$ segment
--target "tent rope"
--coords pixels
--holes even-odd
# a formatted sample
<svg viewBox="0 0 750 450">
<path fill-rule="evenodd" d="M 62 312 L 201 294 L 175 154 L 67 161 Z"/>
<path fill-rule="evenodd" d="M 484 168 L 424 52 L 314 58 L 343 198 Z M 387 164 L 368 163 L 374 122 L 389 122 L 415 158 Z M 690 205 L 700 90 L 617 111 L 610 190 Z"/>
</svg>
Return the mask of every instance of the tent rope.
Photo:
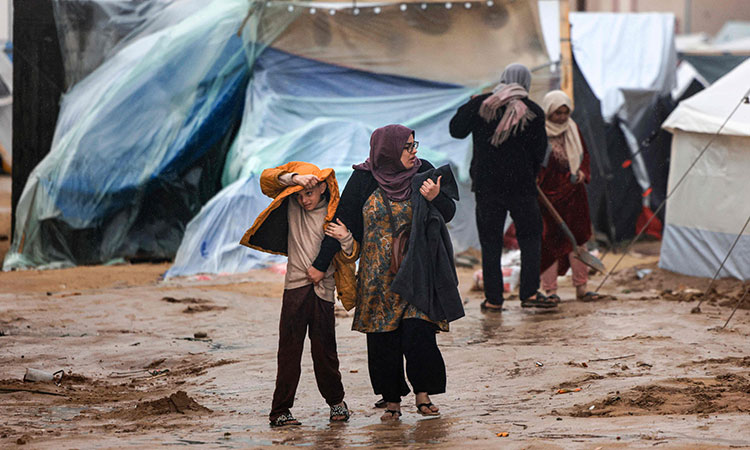
<svg viewBox="0 0 750 450">
<path fill-rule="evenodd" d="M 732 318 L 739 307 L 742 304 L 750 290 L 750 284 L 748 284 L 743 295 L 738 301 L 733 310 L 731 314 L 723 326 L 722 329 L 726 328 L 729 322 Z"/>
<path fill-rule="evenodd" d="M 632 247 L 643 234 L 651 222 L 664 207 L 669 199 L 679 187 L 685 179 L 688 174 L 702 157 L 715 140 L 720 134 L 723 129 L 739 108 L 746 100 L 750 94 L 750 87 L 745 93 L 731 112 L 691 164 L 675 185 L 671 192 L 670 191 L 654 213 L 643 226 L 637 235 L 633 238 L 624 251 L 622 255 L 608 272 L 595 291 L 599 291 L 619 265 Z"/>
<path fill-rule="evenodd" d="M 700 307 L 702 303 L 706 300 L 713 285 L 718 276 L 742 235 L 750 222 L 750 215 L 747 220 L 734 241 L 720 265 L 713 276 L 707 288 L 697 306 L 691 310 L 691 313 L 701 313 Z"/>
</svg>

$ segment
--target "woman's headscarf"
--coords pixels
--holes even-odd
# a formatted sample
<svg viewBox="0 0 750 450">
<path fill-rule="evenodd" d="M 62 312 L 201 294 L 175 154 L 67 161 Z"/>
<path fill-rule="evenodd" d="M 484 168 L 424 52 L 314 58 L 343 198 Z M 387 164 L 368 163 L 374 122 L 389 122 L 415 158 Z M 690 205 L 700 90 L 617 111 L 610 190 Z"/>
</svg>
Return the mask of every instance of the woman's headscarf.
<svg viewBox="0 0 750 450">
<path fill-rule="evenodd" d="M 389 199 L 396 201 L 403 201 L 410 198 L 412 192 L 411 185 L 412 179 L 421 165 L 421 161 L 417 158 L 412 168 L 406 169 L 401 162 L 401 155 L 410 136 L 414 135 L 414 130 L 401 125 L 388 125 L 375 130 L 371 136 L 369 157 L 365 162 L 353 166 L 354 169 L 370 171 L 380 186 L 385 192 Z"/>
<path fill-rule="evenodd" d="M 495 87 L 491 96 L 484 100 L 480 107 L 479 114 L 485 121 L 490 122 L 496 119 L 498 110 L 503 106 L 507 105 L 497 127 L 490 141 L 492 145 L 499 146 L 512 135 L 524 130 L 528 123 L 535 118 L 535 114 L 530 111 L 522 99 L 528 97 L 528 91 L 531 81 L 531 74 L 526 66 L 519 64 L 511 64 L 502 72 L 500 84 Z"/>
<path fill-rule="evenodd" d="M 560 136 L 564 134 L 564 155 L 561 155 L 563 149 L 557 148 L 552 144 L 552 151 L 559 157 L 567 159 L 572 174 L 576 174 L 582 161 L 583 153 L 583 146 L 579 134 L 577 126 L 570 116 L 565 123 L 559 124 L 546 120 L 545 126 L 548 137 Z M 573 109 L 571 100 L 563 91 L 555 90 L 545 95 L 542 104 L 547 119 L 558 109 L 563 106 L 567 106 L 572 114 Z"/>
</svg>

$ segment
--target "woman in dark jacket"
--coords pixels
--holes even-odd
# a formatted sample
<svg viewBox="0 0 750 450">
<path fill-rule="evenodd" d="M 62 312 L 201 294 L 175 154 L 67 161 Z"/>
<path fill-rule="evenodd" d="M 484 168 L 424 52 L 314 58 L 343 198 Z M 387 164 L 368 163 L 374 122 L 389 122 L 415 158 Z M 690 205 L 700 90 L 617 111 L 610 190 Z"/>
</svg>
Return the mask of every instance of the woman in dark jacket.
<svg viewBox="0 0 750 450">
<path fill-rule="evenodd" d="M 425 415 L 438 415 L 438 408 L 429 400 L 431 395 L 445 392 L 446 377 L 445 366 L 436 341 L 436 331 L 448 331 L 447 321 L 431 321 L 426 314 L 404 300 L 390 288 L 395 276 L 390 272 L 392 227 L 385 201 L 389 203 L 397 228 L 412 222 L 412 179 L 416 174 L 434 168 L 431 164 L 416 157 L 418 143 L 414 139 L 414 131 L 401 125 L 389 125 L 378 129 L 371 136 L 370 156 L 364 163 L 357 165 L 342 194 L 336 217 L 348 227 L 361 248 L 357 291 L 357 301 L 352 328 L 367 334 L 368 363 L 371 382 L 375 393 L 383 396 L 387 404 L 381 420 L 397 420 L 401 414 L 400 405 L 401 397 L 409 393 L 409 388 L 404 377 L 404 357 L 406 361 L 406 373 L 415 393 L 418 413 Z M 440 191 L 440 180 L 427 179 L 419 188 L 420 194 L 435 206 L 446 222 L 452 219 L 455 209 L 454 201 Z M 340 245 L 337 240 L 327 236 L 322 245 L 320 254 L 312 266 L 324 272 Z"/>
</svg>

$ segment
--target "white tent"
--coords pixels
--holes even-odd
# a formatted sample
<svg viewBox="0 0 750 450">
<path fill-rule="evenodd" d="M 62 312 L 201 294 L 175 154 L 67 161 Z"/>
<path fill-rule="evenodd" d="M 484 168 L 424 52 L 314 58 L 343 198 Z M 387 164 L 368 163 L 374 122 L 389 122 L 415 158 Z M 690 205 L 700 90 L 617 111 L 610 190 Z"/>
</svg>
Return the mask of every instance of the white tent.
<svg viewBox="0 0 750 450">
<path fill-rule="evenodd" d="M 673 134 L 668 192 L 674 192 L 667 204 L 665 231 L 661 251 L 660 267 L 687 275 L 711 277 L 718 268 L 750 215 L 750 182 L 750 105 L 743 101 L 750 91 L 750 60 L 743 63 L 705 90 L 681 102 L 662 126 Z M 740 238 L 719 277 L 728 276 L 745 280 L 750 279 L 750 226 Z M 706 146 L 706 151 L 691 170 L 691 165 Z M 720 133 L 716 134 L 735 108 L 737 108 Z M 675 192 L 675 186 L 687 171 L 687 176 Z"/>
</svg>

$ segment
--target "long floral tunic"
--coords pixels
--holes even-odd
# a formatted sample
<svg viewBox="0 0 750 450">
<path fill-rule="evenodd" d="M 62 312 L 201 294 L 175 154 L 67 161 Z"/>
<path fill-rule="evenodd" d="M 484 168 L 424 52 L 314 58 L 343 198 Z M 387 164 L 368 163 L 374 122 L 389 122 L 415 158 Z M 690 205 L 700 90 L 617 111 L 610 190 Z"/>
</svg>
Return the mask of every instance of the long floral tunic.
<svg viewBox="0 0 750 450">
<path fill-rule="evenodd" d="M 391 225 L 381 192 L 378 188 L 366 201 L 362 210 L 364 221 L 364 227 L 357 280 L 357 304 L 354 315 L 352 330 L 368 333 L 393 331 L 398 328 L 402 319 L 416 318 L 432 322 L 426 315 L 394 293 L 390 289 L 394 276 L 389 272 L 391 257 Z M 412 221 L 412 207 L 410 199 L 402 202 L 391 202 L 391 207 L 397 227 Z M 439 322 L 438 327 L 443 331 L 448 331 L 448 322 Z"/>
</svg>

